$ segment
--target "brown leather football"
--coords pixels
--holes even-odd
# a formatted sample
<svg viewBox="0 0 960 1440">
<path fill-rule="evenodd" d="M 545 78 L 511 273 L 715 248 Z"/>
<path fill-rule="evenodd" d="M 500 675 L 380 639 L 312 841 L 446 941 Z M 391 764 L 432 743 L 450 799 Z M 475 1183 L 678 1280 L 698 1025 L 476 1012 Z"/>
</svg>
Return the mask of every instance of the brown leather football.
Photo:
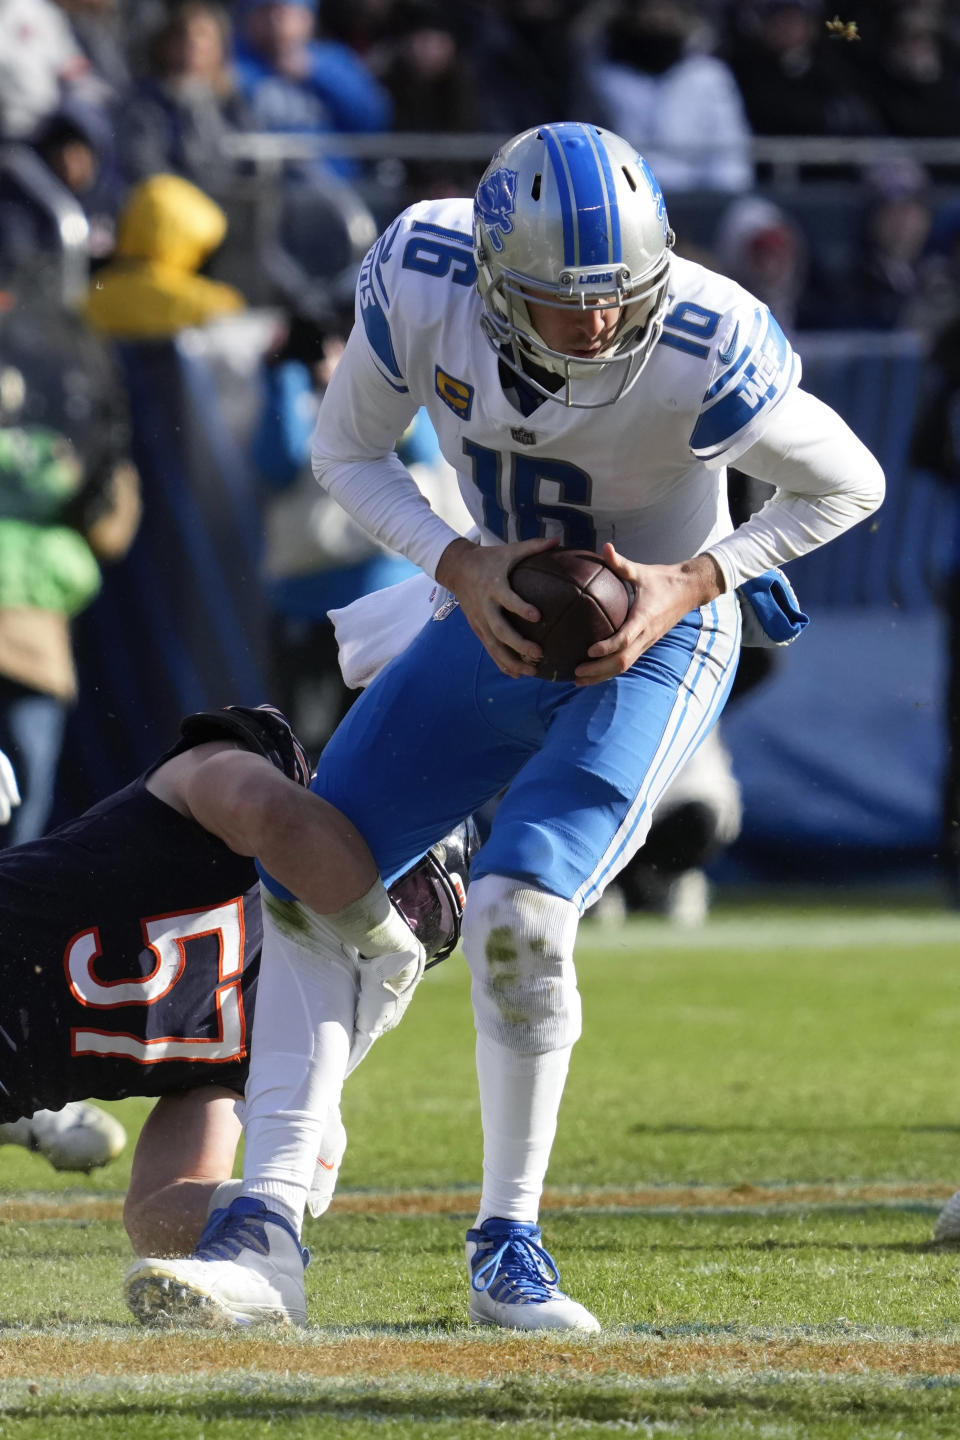
<svg viewBox="0 0 960 1440">
<path fill-rule="evenodd" d="M 569 680 L 593 644 L 612 635 L 623 623 L 629 610 L 631 595 L 624 582 L 607 566 L 599 555 L 583 550 L 557 548 L 522 559 L 510 573 L 510 587 L 540 611 L 541 619 L 532 624 L 511 613 L 508 618 L 517 631 L 540 644 L 543 650 L 543 658 L 537 668 L 538 677 L 550 680 Z"/>
</svg>

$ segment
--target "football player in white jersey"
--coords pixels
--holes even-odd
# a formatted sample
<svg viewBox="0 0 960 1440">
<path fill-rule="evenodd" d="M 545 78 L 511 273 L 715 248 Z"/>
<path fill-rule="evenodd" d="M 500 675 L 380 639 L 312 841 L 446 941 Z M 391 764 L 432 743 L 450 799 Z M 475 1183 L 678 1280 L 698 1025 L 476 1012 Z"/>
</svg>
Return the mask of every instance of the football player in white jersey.
<svg viewBox="0 0 960 1440">
<path fill-rule="evenodd" d="M 557 1268 L 542 1244 L 537 1215 L 568 1065 L 582 1023 L 573 958 L 579 916 L 642 845 L 658 796 L 719 716 L 735 669 L 740 639 L 737 587 L 840 533 L 880 505 L 884 478 L 877 462 L 833 411 L 800 388 L 800 363 L 768 308 L 729 279 L 671 254 L 673 239 L 659 186 L 646 163 L 624 139 L 585 123 L 536 127 L 507 142 L 489 164 L 474 199 L 431 200 L 408 208 L 372 247 L 358 276 L 356 324 L 320 411 L 312 449 L 316 477 L 378 540 L 406 555 L 455 596 L 373 682 L 348 714 L 322 755 L 313 787 L 348 815 L 368 841 L 386 883 L 464 817 L 504 790 L 488 839 L 474 860 L 461 940 L 472 977 L 484 1145 L 481 1209 L 465 1240 L 473 1321 L 521 1329 L 598 1329 L 596 1317 L 560 1289 Z M 312 985 L 315 1039 L 296 1076 L 287 1045 L 254 1048 L 247 1100 L 245 1178 L 285 1222 L 299 1227 L 323 1118 L 343 1083 L 354 994 L 329 989 L 324 1003 L 315 977 L 336 969 L 336 939 L 296 925 L 297 902 L 266 876 L 266 945 L 285 958 L 293 985 Z M 510 617 L 538 618 L 508 583 L 517 560 L 557 543 L 599 551 L 634 591 L 630 613 L 617 635 L 594 646 L 570 683 L 535 678 L 539 649 L 516 631 Z M 463 537 L 429 509 L 393 448 L 418 406 L 426 406 L 476 528 Z M 241 1231 L 229 1211 L 189 1263 L 185 1281 L 228 1316 L 248 1259 Z M 765 507 L 734 532 L 725 499 L 726 464 L 777 487 Z"/>
</svg>

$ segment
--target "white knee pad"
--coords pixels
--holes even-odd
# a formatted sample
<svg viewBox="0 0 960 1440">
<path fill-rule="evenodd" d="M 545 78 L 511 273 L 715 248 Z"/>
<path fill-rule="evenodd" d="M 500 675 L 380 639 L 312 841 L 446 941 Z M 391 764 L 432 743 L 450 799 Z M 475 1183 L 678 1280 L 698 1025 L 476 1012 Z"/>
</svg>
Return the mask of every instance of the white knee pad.
<svg viewBox="0 0 960 1440">
<path fill-rule="evenodd" d="M 518 1054 L 535 1055 L 572 1045 L 580 1037 L 581 1008 L 573 957 L 579 914 L 575 904 L 505 876 L 485 876 L 470 884 L 464 915 L 462 947 L 473 977 L 472 992 L 477 1033 Z"/>
</svg>

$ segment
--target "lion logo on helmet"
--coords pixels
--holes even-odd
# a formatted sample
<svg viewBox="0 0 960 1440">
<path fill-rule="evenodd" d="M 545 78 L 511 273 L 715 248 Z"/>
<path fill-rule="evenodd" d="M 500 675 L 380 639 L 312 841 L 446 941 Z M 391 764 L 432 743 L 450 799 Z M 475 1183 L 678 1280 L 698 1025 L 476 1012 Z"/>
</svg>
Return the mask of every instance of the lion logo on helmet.
<svg viewBox="0 0 960 1440">
<path fill-rule="evenodd" d="M 511 216 L 515 213 L 518 172 L 500 167 L 485 177 L 480 183 L 475 199 L 475 212 L 489 235 L 490 243 L 498 252 L 503 250 L 502 234 L 510 234 L 513 229 Z"/>
</svg>

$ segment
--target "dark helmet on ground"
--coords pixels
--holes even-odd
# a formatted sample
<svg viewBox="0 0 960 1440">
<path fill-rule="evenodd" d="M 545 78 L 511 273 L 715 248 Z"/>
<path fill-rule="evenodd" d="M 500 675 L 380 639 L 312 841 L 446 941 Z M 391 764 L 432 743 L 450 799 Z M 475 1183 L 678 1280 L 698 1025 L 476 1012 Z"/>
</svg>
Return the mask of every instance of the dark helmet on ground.
<svg viewBox="0 0 960 1440">
<path fill-rule="evenodd" d="M 436 844 L 413 866 L 390 887 L 388 893 L 393 903 L 413 932 L 423 945 L 428 958 L 427 969 L 446 958 L 456 947 L 459 941 L 471 860 L 481 844 L 476 825 L 471 817 L 462 823 Z"/>
</svg>

